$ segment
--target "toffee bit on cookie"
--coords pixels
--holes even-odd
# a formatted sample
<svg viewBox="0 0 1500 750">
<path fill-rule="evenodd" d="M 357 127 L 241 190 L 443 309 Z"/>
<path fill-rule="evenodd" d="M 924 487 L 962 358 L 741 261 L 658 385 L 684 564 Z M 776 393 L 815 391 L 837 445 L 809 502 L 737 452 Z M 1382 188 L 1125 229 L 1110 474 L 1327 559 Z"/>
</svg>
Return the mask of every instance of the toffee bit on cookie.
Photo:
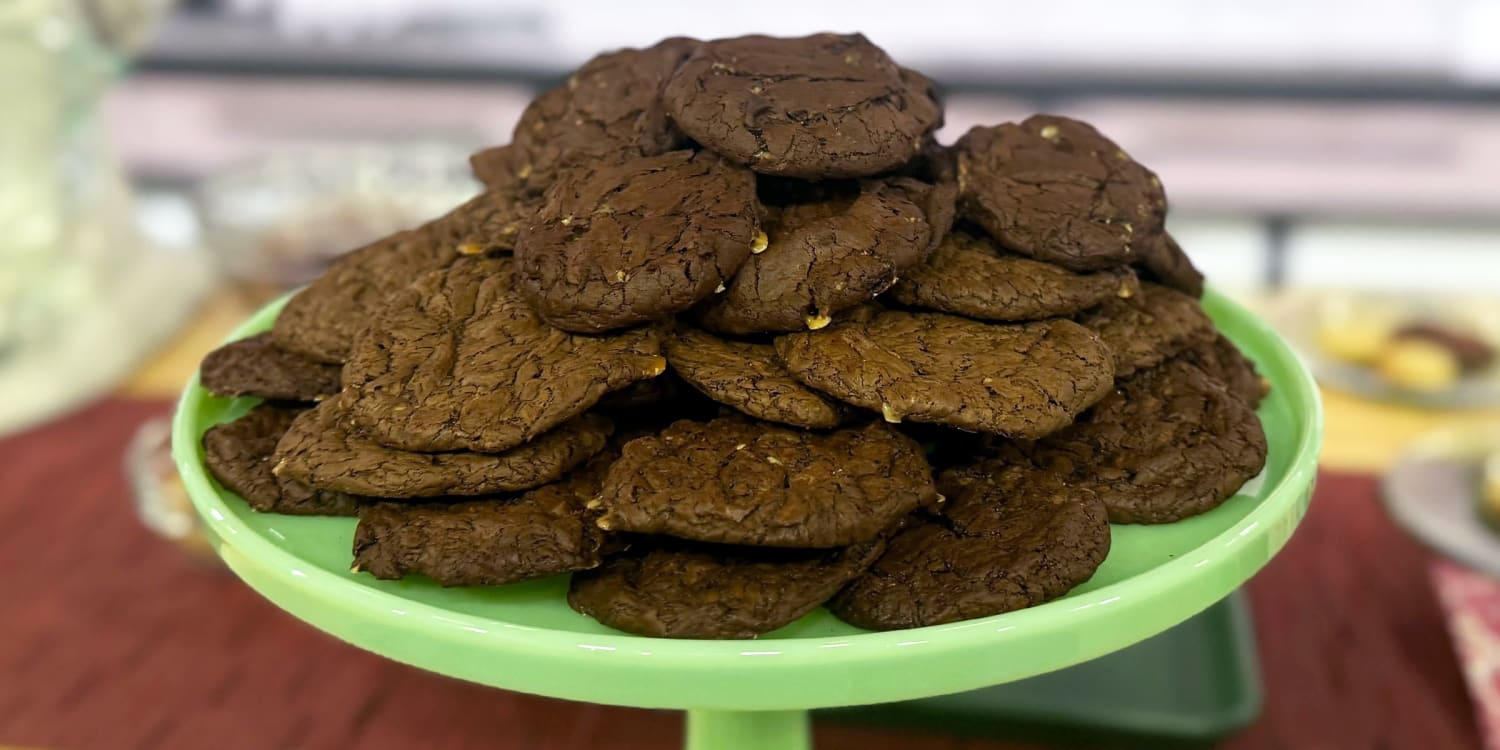
<svg viewBox="0 0 1500 750">
<path fill-rule="evenodd" d="M 934 223 L 942 224 L 941 207 L 932 201 L 933 188 L 910 178 L 897 177 L 811 186 L 787 184 L 792 181 L 764 181 L 767 199 L 781 203 L 766 224 L 770 239 L 767 251 L 752 255 L 727 284 L 727 291 L 696 309 L 696 318 L 704 328 L 730 335 L 783 332 L 820 328 L 842 312 L 869 302 L 890 288 L 892 279 L 926 262 L 933 244 Z"/>
</svg>

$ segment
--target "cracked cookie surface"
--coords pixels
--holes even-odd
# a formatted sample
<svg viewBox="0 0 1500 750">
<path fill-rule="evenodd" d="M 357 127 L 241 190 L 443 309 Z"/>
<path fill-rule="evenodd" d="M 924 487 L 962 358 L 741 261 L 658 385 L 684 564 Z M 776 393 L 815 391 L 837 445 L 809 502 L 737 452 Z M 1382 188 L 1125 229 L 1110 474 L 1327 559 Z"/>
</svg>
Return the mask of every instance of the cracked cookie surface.
<svg viewBox="0 0 1500 750">
<path fill-rule="evenodd" d="M 885 52 L 860 35 L 820 34 L 792 39 L 751 36 L 708 42 L 678 68 L 665 87 L 664 100 L 673 121 L 698 143 L 760 173 L 810 179 L 869 176 L 899 167 L 918 153 L 930 133 L 943 122 L 933 83 L 916 72 L 898 67 Z"/>
<path fill-rule="evenodd" d="M 828 433 L 815 433 L 735 418 L 720 418 L 707 423 L 678 421 L 655 436 L 641 437 L 624 445 L 622 458 L 612 466 L 599 497 L 604 513 L 599 522 L 611 530 L 664 535 L 707 542 L 782 547 L 836 547 L 872 539 L 909 512 L 936 499 L 929 466 L 918 443 L 880 423 Z"/>
<path fill-rule="evenodd" d="M 601 455 L 584 467 L 558 482 L 515 495 L 444 504 L 375 503 L 361 508 L 353 546 L 356 567 L 381 579 L 398 579 L 410 573 L 421 573 L 445 586 L 481 586 L 505 584 L 592 568 L 598 566 L 605 536 L 594 526 L 584 506 L 595 493 L 612 456 Z"/>
<path fill-rule="evenodd" d="M 848 409 L 841 404 L 808 388 L 790 375 L 777 359 L 772 344 L 723 339 L 702 331 L 683 328 L 665 336 L 665 350 L 669 366 L 685 381 L 712 399 L 758 419 L 810 428 L 832 428 L 838 426 L 848 414 Z"/>
<path fill-rule="evenodd" d="M 1098 307 L 1079 316 L 1078 321 L 1098 334 L 1113 352 L 1116 377 L 1127 377 L 1137 371 L 1154 366 L 1191 347 L 1212 343 L 1216 333 L 1213 323 L 1202 309 L 1197 300 L 1173 289 L 1155 284 L 1143 283 L 1138 293 L 1128 298 L 1110 298 Z"/>
<path fill-rule="evenodd" d="M 1107 507 L 1112 523 L 1169 523 L 1213 509 L 1233 495 L 1263 468 L 1267 453 L 1266 438 L 1260 421 L 1250 406 L 1192 363 L 1178 358 L 1122 381 L 1119 388 L 1071 427 L 1028 447 L 1019 445 L 1039 464 L 1064 475 L 1075 485 L 1092 488 Z"/>
<path fill-rule="evenodd" d="M 1053 320 L 1007 325 L 990 324 L 943 314 L 884 311 L 866 321 L 845 323 L 823 330 L 781 336 L 775 342 L 778 356 L 794 377 L 820 391 L 851 404 L 882 413 L 888 421 L 913 420 L 1014 437 L 1038 438 L 1070 424 L 1077 414 L 1106 396 L 1115 376 L 1110 351 L 1093 332 L 1068 320 Z"/>
<path fill-rule="evenodd" d="M 1222 334 L 1218 334 L 1212 343 L 1197 345 L 1182 352 L 1181 358 L 1201 369 L 1215 380 L 1224 385 L 1230 393 L 1238 397 L 1254 409 L 1270 392 L 1270 383 L 1260 375 L 1253 362 L 1246 357 L 1235 344 Z"/>
<path fill-rule="evenodd" d="M 1018 124 L 1009 123 L 994 127 L 975 126 L 955 144 L 959 177 L 959 215 L 982 226 L 1005 247 L 1025 255 L 1077 271 L 1089 271 L 1127 264 L 1137 258 L 1137 247 L 1160 230 L 1167 203 L 1158 179 L 1090 125 L 1063 117 L 1036 115 Z"/>
<path fill-rule="evenodd" d="M 344 493 L 314 490 L 302 484 L 279 480 L 273 473 L 273 456 L 278 442 L 302 409 L 273 404 L 260 404 L 235 421 L 210 427 L 202 437 L 205 465 L 221 485 L 239 495 L 256 511 L 300 515 L 354 515 L 357 499 Z"/>
<path fill-rule="evenodd" d="M 826 199 L 775 206 L 765 228 L 768 243 L 764 250 L 750 258 L 728 284 L 724 292 L 707 301 L 698 312 L 699 323 L 712 330 L 733 334 L 794 331 L 822 327 L 844 311 L 870 301 L 891 287 L 902 274 L 925 261 L 931 246 L 931 229 L 921 205 L 932 188 L 908 177 L 885 180 L 869 180 L 845 186 L 850 192 L 825 187 Z"/>
<path fill-rule="evenodd" d="M 276 473 L 280 478 L 296 480 L 316 488 L 384 498 L 405 498 L 479 495 L 522 490 L 553 482 L 604 448 L 613 428 L 607 418 L 590 414 L 579 416 L 526 443 L 501 453 L 452 452 L 418 453 L 386 447 L 353 432 L 340 413 L 337 402 L 329 401 L 297 417 L 276 447 Z"/>
<path fill-rule="evenodd" d="M 684 638 L 747 639 L 785 626 L 821 605 L 845 583 L 865 569 L 884 547 L 879 539 L 840 549 L 822 550 L 772 549 L 688 544 L 665 539 L 653 549 L 634 550 L 605 562 L 599 568 L 574 575 L 568 598 L 570 606 L 608 626 L 644 636 Z"/>
<path fill-rule="evenodd" d="M 565 172 L 549 189 L 530 226 L 522 232 L 516 252 L 520 285 L 527 299 L 548 323 L 566 330 L 591 333 L 624 327 L 671 316 L 716 293 L 750 255 L 760 222 L 754 175 L 707 152 L 677 151 L 661 155 L 582 167 Z"/>
<path fill-rule="evenodd" d="M 612 160 L 621 156 L 653 156 L 684 147 L 686 138 L 670 121 L 660 96 L 668 78 L 702 43 L 682 37 L 666 39 L 648 48 L 620 50 L 599 55 L 585 63 L 563 83 L 539 95 L 523 112 L 513 134 L 512 145 L 524 154 L 517 169 L 528 186 L 541 189 L 551 184 L 562 170 L 602 158 Z"/>
<path fill-rule="evenodd" d="M 507 258 L 465 258 L 447 269 L 427 274 L 392 297 L 359 342 L 344 370 L 343 405 L 354 425 L 379 443 L 411 451 L 467 450 L 498 454 L 525 443 L 592 407 L 605 394 L 661 374 L 666 369 L 657 332 L 645 328 L 607 336 L 580 336 L 555 329 L 542 322 L 515 290 L 512 261 Z"/>
<path fill-rule="evenodd" d="M 1103 505 L 1091 491 L 1070 486 L 1055 473 L 1029 466 L 991 462 L 946 472 L 940 486 L 948 498 L 941 518 L 921 519 L 889 540 L 885 553 L 828 604 L 838 618 L 862 628 L 886 630 L 928 626 L 993 615 L 1040 604 L 1064 594 L 1089 579 L 1108 554 L 1111 536 Z"/>
<path fill-rule="evenodd" d="M 928 262 L 907 272 L 890 292 L 891 297 L 902 304 L 987 320 L 1023 321 L 1073 315 L 1115 297 L 1132 297 L 1140 287 L 1132 272 L 1124 268 L 1085 273 L 1079 273 L 1004 251 L 992 238 L 960 228 L 950 233 L 935 250 Z"/>
<path fill-rule="evenodd" d="M 446 267 L 458 257 L 455 247 L 434 242 L 427 231 L 408 230 L 380 239 L 336 259 L 321 276 L 291 298 L 280 312 L 272 327 L 272 338 L 279 347 L 320 362 L 338 364 L 343 363 L 356 336 L 368 326 L 371 318 L 380 309 L 386 298 L 425 272 Z"/>
<path fill-rule="evenodd" d="M 216 395 L 226 397 L 253 396 L 270 400 L 309 402 L 338 393 L 340 386 L 340 368 L 336 365 L 321 363 L 277 347 L 268 332 L 225 344 L 205 355 L 200 368 L 200 381 L 203 387 Z"/>
</svg>

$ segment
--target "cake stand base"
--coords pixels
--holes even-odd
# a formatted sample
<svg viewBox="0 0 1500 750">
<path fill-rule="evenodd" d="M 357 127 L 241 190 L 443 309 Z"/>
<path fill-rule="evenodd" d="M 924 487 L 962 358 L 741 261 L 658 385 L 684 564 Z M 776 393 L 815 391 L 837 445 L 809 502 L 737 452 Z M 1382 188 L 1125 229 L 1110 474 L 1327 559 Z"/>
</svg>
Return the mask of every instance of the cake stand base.
<svg viewBox="0 0 1500 750">
<path fill-rule="evenodd" d="M 1141 643 L 1075 666 L 1009 684 L 915 701 L 817 711 L 817 719 L 843 723 L 886 726 L 998 739 L 1118 747 L 1180 748 L 1205 747 L 1245 727 L 1260 714 L 1262 695 L 1254 632 L 1247 595 L 1240 590 L 1192 618 Z"/>
</svg>

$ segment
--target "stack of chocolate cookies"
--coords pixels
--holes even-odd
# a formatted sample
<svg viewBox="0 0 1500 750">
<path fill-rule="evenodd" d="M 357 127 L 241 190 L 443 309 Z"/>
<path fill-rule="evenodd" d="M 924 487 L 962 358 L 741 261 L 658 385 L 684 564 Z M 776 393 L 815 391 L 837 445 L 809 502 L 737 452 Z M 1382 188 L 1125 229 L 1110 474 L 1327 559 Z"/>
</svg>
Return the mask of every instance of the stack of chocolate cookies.
<svg viewBox="0 0 1500 750">
<path fill-rule="evenodd" d="M 857 34 L 680 40 L 598 56 L 526 109 L 509 144 L 477 153 L 471 162 L 485 192 L 439 219 L 352 251 L 289 301 L 269 333 L 226 345 L 203 361 L 202 384 L 215 394 L 265 399 L 241 418 L 203 435 L 207 465 L 220 482 L 261 512 L 358 515 L 353 567 L 384 579 L 420 574 L 446 586 L 485 586 L 572 572 L 571 606 L 615 628 L 662 637 L 747 638 L 780 628 L 820 605 L 861 628 L 907 628 L 990 615 L 1044 602 L 1087 580 L 1109 552 L 1110 523 L 1168 523 L 1217 507 L 1263 467 L 1267 444 L 1254 409 L 1267 390 L 1251 364 L 1201 310 L 1202 277 L 1163 227 L 1168 203 L 1159 179 L 1089 125 L 1054 115 L 972 130 L 950 147 L 933 140 L 943 114 L 934 85 Z"/>
</svg>

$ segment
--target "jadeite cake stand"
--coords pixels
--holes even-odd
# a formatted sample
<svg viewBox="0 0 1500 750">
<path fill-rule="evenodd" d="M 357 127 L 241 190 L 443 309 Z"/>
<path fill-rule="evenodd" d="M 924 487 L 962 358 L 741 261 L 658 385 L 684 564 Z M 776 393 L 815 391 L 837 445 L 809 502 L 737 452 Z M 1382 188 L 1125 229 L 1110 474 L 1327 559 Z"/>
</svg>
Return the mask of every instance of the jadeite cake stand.
<svg viewBox="0 0 1500 750">
<path fill-rule="evenodd" d="M 1203 302 L 1223 331 L 1254 359 L 1274 388 L 1260 410 L 1270 444 L 1266 470 L 1215 511 L 1167 526 L 1114 526 L 1112 551 L 1092 579 L 1061 599 L 1022 611 L 946 625 L 891 632 L 865 632 L 841 623 L 821 609 L 782 629 L 751 641 L 664 640 L 626 635 L 574 612 L 566 605 L 567 576 L 501 587 L 444 589 L 425 579 L 383 581 L 350 572 L 353 519 L 258 514 L 212 479 L 204 468 L 200 437 L 209 426 L 235 418 L 255 404 L 253 399 L 218 399 L 192 381 L 181 397 L 174 423 L 174 458 L 215 549 L 234 573 L 280 608 L 345 641 L 396 661 L 465 680 L 527 693 L 596 703 L 687 710 L 687 746 L 695 750 L 754 748 L 804 750 L 810 746 L 808 710 L 930 697 L 1005 683 L 1059 669 L 1115 651 L 1166 630 L 1223 598 L 1259 570 L 1288 540 L 1308 506 L 1322 434 L 1321 408 L 1312 377 L 1286 344 L 1263 321 L 1211 291 Z M 267 330 L 281 306 L 273 303 L 240 327 L 234 339 Z"/>
</svg>

